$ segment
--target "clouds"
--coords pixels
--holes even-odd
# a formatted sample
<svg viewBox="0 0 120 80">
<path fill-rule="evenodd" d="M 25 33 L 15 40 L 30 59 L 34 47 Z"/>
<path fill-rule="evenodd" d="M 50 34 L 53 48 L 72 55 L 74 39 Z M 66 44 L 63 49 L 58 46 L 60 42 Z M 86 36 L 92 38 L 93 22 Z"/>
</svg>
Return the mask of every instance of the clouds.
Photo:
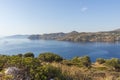
<svg viewBox="0 0 120 80">
<path fill-rule="evenodd" d="M 85 12 L 89 9 L 86 7 L 82 7 L 81 10 L 81 12 Z"/>
</svg>

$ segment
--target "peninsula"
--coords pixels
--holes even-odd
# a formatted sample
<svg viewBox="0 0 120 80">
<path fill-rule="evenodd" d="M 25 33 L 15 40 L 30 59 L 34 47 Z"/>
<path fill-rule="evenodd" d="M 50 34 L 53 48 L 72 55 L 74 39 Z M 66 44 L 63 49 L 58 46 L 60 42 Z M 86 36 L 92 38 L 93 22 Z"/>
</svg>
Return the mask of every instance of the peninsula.
<svg viewBox="0 0 120 80">
<path fill-rule="evenodd" d="M 37 40 L 41 39 L 46 40 L 57 40 L 64 41 L 79 42 L 115 42 L 120 41 L 120 29 L 117 29 L 112 31 L 108 31 L 94 32 L 80 32 L 82 33 L 75 31 L 74 31 L 67 33 L 59 32 L 61 33 L 54 33 L 39 35 L 41 34 L 34 35 L 30 35 L 28 38 L 32 40 Z"/>
</svg>

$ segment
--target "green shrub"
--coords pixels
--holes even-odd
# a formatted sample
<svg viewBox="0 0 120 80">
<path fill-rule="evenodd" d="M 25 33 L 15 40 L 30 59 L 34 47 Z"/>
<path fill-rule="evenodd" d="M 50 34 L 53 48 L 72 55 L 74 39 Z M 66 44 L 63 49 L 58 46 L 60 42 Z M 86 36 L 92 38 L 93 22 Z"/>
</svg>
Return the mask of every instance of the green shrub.
<svg viewBox="0 0 120 80">
<path fill-rule="evenodd" d="M 91 61 L 89 56 L 83 56 L 82 58 L 81 56 L 81 61 L 82 65 L 84 65 L 86 67 L 90 67 L 91 65 Z"/>
<path fill-rule="evenodd" d="M 116 58 L 113 58 L 109 60 L 106 60 L 106 65 L 110 67 L 114 70 L 116 70 L 120 69 L 120 59 Z"/>
<path fill-rule="evenodd" d="M 24 57 L 33 57 L 34 59 L 34 54 L 32 52 L 28 52 L 24 54 Z"/>
<path fill-rule="evenodd" d="M 101 58 L 99 58 L 95 61 L 100 64 L 101 64 L 105 63 L 105 59 Z"/>
<path fill-rule="evenodd" d="M 89 56 L 84 56 L 82 57 L 74 57 L 72 60 L 73 63 L 81 67 L 90 67 L 91 65 L 91 61 Z"/>
<path fill-rule="evenodd" d="M 70 66 L 74 65 L 74 63 L 70 60 L 64 60 L 63 59 L 62 64 Z"/>
<path fill-rule="evenodd" d="M 32 79 L 39 80 L 47 80 L 53 79 L 57 80 L 55 79 L 64 80 L 62 74 L 61 70 L 59 68 L 51 66 L 52 65 L 44 65 L 39 67 L 37 67 L 33 72 L 35 73 L 31 76 L 35 75 L 36 76 Z"/>
<path fill-rule="evenodd" d="M 23 57 L 23 54 L 19 54 L 16 56 Z"/>
<path fill-rule="evenodd" d="M 51 62 L 55 61 L 58 62 L 63 60 L 63 58 L 62 57 L 58 55 L 53 53 L 48 52 L 46 53 L 42 53 L 39 55 L 39 59 L 46 62 Z"/>
</svg>

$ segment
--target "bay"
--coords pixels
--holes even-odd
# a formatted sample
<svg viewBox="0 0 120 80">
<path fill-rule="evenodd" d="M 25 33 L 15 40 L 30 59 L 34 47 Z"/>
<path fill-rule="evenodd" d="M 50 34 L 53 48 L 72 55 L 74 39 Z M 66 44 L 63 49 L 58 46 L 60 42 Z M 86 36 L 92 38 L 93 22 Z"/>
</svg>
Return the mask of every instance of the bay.
<svg viewBox="0 0 120 80">
<path fill-rule="evenodd" d="M 97 42 L 89 43 L 91 42 L 83 43 L 78 42 L 78 43 L 62 41 L 48 40 L 31 40 L 27 39 L 7 38 L 1 38 L 0 41 L 0 54 L 9 55 L 14 55 L 22 53 L 23 54 L 27 52 L 32 52 L 34 53 L 36 57 L 41 53 L 46 52 L 52 52 L 58 54 L 64 58 L 66 59 L 70 59 L 76 56 L 86 56 L 84 55 L 90 56 L 91 60 L 94 61 L 97 59 L 95 58 L 103 58 L 107 59 L 112 58 L 120 58 L 120 44 L 119 42 L 113 43 L 107 43 Z"/>
</svg>

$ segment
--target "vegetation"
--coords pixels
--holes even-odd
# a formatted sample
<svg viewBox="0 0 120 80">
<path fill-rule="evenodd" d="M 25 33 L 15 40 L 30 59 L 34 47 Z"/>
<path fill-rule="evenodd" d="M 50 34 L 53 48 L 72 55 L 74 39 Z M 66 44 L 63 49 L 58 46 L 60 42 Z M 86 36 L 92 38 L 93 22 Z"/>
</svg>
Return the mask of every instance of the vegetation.
<svg viewBox="0 0 120 80">
<path fill-rule="evenodd" d="M 46 53 L 42 53 L 39 55 L 39 59 L 42 61 L 49 62 L 53 62 L 54 61 L 58 62 L 63 60 L 63 58 L 58 55 L 53 53 L 48 52 Z"/>
<path fill-rule="evenodd" d="M 120 59 L 115 58 L 109 59 L 101 59 L 103 58 L 96 59 L 96 62 L 94 63 L 92 63 L 90 57 L 88 56 L 75 57 L 70 60 L 66 60 L 62 58 L 62 57 L 58 55 L 53 53 L 48 52 L 46 53 L 41 53 L 38 57 L 34 57 L 34 54 L 32 53 L 25 53 L 23 56 L 22 54 L 10 56 L 6 55 L 0 55 L 0 80 L 48 80 L 52 79 L 57 80 L 120 80 Z"/>
<path fill-rule="evenodd" d="M 101 64 L 105 63 L 105 59 L 101 58 L 99 58 L 95 61 L 100 64 Z"/>
<path fill-rule="evenodd" d="M 106 65 L 107 65 L 113 69 L 114 70 L 119 70 L 120 68 L 120 59 L 116 58 L 113 58 L 109 60 L 106 60 Z"/>
<path fill-rule="evenodd" d="M 90 67 L 91 65 L 91 61 L 89 56 L 85 56 L 81 57 L 74 57 L 72 60 L 73 63 L 79 66 L 84 67 Z"/>
<path fill-rule="evenodd" d="M 28 52 L 24 54 L 24 57 L 34 57 L 34 54 L 32 52 Z M 20 55 L 19 54 L 19 56 L 20 56 Z"/>
</svg>

